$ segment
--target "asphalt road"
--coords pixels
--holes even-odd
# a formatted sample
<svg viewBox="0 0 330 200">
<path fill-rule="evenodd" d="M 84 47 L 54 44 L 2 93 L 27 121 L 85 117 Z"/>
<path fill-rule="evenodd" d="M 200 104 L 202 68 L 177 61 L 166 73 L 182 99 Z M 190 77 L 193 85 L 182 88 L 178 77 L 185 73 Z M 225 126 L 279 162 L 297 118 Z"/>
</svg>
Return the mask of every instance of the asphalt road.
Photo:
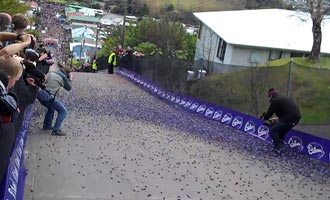
<svg viewBox="0 0 330 200">
<path fill-rule="evenodd" d="M 51 136 L 49 131 L 41 130 L 45 109 L 37 102 L 33 123 L 30 128 L 25 150 L 25 160 L 28 171 L 25 190 L 25 200 L 149 200 L 168 199 L 172 200 L 197 199 L 213 200 L 227 199 L 242 200 L 250 199 L 285 200 L 318 199 L 323 200 L 330 199 L 330 164 L 325 164 L 288 150 L 278 157 L 271 152 L 271 146 L 251 136 L 227 128 L 218 123 L 201 118 L 167 104 L 151 96 L 126 80 L 116 75 L 83 73 L 74 73 L 73 88 L 71 92 L 61 92 L 60 97 L 70 112 L 63 124 L 63 131 L 67 133 L 66 137 Z"/>
</svg>

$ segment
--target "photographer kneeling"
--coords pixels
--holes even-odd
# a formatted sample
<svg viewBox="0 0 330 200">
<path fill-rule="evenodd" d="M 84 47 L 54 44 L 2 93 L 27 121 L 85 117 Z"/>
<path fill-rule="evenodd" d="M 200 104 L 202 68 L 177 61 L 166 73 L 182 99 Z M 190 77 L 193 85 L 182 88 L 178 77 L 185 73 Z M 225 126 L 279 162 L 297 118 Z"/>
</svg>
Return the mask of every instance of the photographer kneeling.
<svg viewBox="0 0 330 200">
<path fill-rule="evenodd" d="M 52 135 L 59 136 L 63 136 L 67 135 L 61 130 L 62 123 L 67 115 L 67 109 L 60 100 L 56 98 L 60 88 L 64 88 L 65 90 L 70 91 L 72 84 L 71 85 L 72 76 L 70 68 L 58 64 L 60 68 L 56 71 L 52 71 L 49 73 L 45 83 L 45 89 L 38 92 L 37 98 L 43 106 L 47 107 L 47 111 L 44 118 L 43 127 L 44 130 L 52 130 Z M 52 127 L 53 118 L 56 110 L 58 113 L 54 126 Z"/>
<path fill-rule="evenodd" d="M 270 127 L 270 135 L 273 140 L 274 150 L 280 150 L 282 145 L 283 145 L 286 133 L 290 130 L 296 125 L 297 125 L 301 117 L 300 111 L 298 107 L 294 101 L 290 98 L 279 94 L 278 91 L 273 88 L 268 90 L 268 97 L 270 102 L 270 106 L 265 114 L 264 112 L 260 118 L 265 120 L 265 124 Z M 272 118 L 274 113 L 278 118 Z"/>
</svg>

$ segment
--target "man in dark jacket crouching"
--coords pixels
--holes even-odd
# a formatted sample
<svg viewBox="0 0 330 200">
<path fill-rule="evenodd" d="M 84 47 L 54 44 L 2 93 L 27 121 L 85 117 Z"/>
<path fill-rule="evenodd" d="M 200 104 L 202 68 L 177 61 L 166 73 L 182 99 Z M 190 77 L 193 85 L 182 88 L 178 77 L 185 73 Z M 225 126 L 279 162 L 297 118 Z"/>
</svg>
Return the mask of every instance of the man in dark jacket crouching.
<svg viewBox="0 0 330 200">
<path fill-rule="evenodd" d="M 280 150 L 281 146 L 282 146 L 287 132 L 297 125 L 301 117 L 300 111 L 296 103 L 290 98 L 279 94 L 278 91 L 273 88 L 268 90 L 268 94 L 270 105 L 266 113 L 265 113 L 260 117 L 265 120 L 265 124 L 270 126 L 270 134 L 273 140 L 273 145 L 276 150 Z M 278 119 L 271 118 L 275 114 Z"/>
</svg>

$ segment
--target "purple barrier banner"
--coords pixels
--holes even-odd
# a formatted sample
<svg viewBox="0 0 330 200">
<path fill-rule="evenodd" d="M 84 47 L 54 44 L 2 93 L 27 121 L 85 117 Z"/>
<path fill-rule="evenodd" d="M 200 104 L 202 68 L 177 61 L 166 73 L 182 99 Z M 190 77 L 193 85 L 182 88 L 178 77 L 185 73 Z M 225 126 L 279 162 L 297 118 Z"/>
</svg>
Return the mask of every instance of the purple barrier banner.
<svg viewBox="0 0 330 200">
<path fill-rule="evenodd" d="M 266 142 L 273 142 L 269 134 L 269 128 L 264 125 L 264 121 L 256 117 L 218 105 L 209 104 L 197 99 L 192 98 L 181 94 L 173 93 L 167 91 L 136 73 L 120 68 L 117 71 L 119 75 L 124 77 L 133 82 L 151 94 L 162 100 L 175 105 L 189 112 L 200 115 L 211 120 L 214 120 L 239 131 L 249 134 Z M 325 162 L 330 162 L 330 141 L 310 134 L 295 130 L 290 130 L 286 136 L 285 143 L 295 151 L 307 155 L 312 158 Z"/>
<path fill-rule="evenodd" d="M 24 147 L 27 131 L 32 115 L 32 108 L 34 104 L 32 104 L 25 110 L 24 117 L 21 128 L 15 142 L 14 146 L 9 163 L 6 176 L 5 187 L 3 199 L 6 200 L 23 200 L 24 195 L 24 191 L 25 179 L 27 174 L 26 169 L 24 165 Z"/>
</svg>

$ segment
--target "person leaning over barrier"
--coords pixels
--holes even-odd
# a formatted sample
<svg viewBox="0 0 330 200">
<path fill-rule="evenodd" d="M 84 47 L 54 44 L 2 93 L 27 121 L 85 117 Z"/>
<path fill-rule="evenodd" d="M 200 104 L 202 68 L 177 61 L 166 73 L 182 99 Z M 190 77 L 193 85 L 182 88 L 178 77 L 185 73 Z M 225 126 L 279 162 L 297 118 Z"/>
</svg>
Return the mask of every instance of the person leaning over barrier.
<svg viewBox="0 0 330 200">
<path fill-rule="evenodd" d="M 12 55 L 17 53 L 25 48 L 29 47 L 29 44 L 30 46 L 32 40 L 35 40 L 34 36 L 30 34 L 19 34 L 7 32 L 0 32 L 0 43 L 1 41 L 0 48 L 0 56 L 5 55 Z M 2 42 L 9 41 L 15 41 L 13 40 L 18 40 L 22 42 L 14 43 L 13 43 L 4 47 L 3 48 Z"/>
<path fill-rule="evenodd" d="M 281 95 L 278 91 L 273 88 L 268 90 L 268 96 L 270 103 L 270 105 L 266 113 L 265 111 L 260 118 L 265 120 L 265 124 L 270 127 L 270 135 L 273 140 L 274 150 L 280 150 L 283 145 L 286 133 L 290 130 L 297 125 L 301 117 L 300 110 L 296 104 L 291 98 Z M 275 114 L 277 118 L 272 118 L 273 114 Z"/>
<path fill-rule="evenodd" d="M 27 15 L 20 13 L 13 15 L 12 18 L 12 25 L 13 31 L 14 33 L 23 34 L 25 31 L 27 27 L 30 23 L 30 21 Z"/>
<path fill-rule="evenodd" d="M 0 56 L 0 70 L 2 74 L 1 82 L 0 103 L 0 123 L 5 123 L 12 122 L 17 118 L 20 111 L 19 106 L 18 99 L 15 93 L 11 91 L 9 92 L 8 90 L 14 87 L 15 83 L 19 80 L 22 75 L 23 71 L 23 67 L 22 67 L 21 63 L 14 58 L 10 56 L 6 55 L 8 56 Z"/>
<path fill-rule="evenodd" d="M 0 69 L 4 71 L 8 77 L 8 89 L 9 89 L 13 88 L 17 80 L 18 81 L 22 75 L 24 69 L 22 65 L 19 61 L 12 57 L 8 55 L 4 55 L 6 56 L 0 56 Z"/>
<path fill-rule="evenodd" d="M 71 82 L 72 78 L 72 75 L 69 67 L 63 66 L 58 64 L 60 68 L 56 71 L 52 71 L 49 73 L 45 83 L 45 90 L 41 89 L 38 93 L 37 98 L 41 104 L 47 108 L 47 111 L 44 118 L 43 127 L 44 130 L 52 130 L 52 135 L 59 136 L 63 136 L 67 135 L 61 130 L 62 123 L 67 115 L 67 109 L 60 100 L 56 98 L 60 88 L 64 88 L 65 90 L 70 91 L 72 86 Z M 53 118 L 56 110 L 58 114 L 54 126 L 52 127 Z"/>
</svg>

